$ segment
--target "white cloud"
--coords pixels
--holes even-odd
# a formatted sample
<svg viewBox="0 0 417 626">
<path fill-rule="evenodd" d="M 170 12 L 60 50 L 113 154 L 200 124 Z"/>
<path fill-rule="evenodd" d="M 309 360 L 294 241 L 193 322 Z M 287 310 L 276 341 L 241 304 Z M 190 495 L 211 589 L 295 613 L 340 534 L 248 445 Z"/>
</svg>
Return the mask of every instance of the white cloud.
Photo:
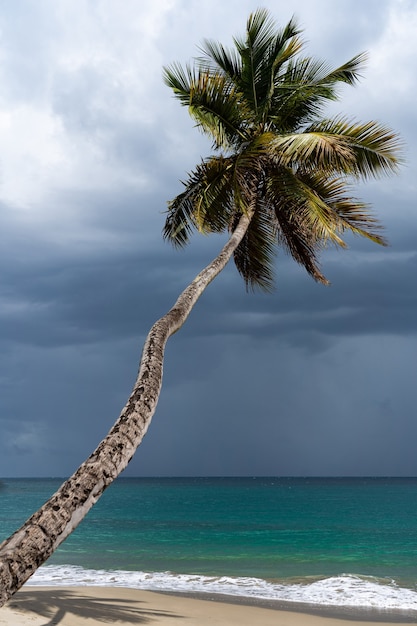
<svg viewBox="0 0 417 626">
<path fill-rule="evenodd" d="M 162 92 L 169 99 L 161 79 L 162 53 L 160 43 L 168 14 L 174 3 L 169 0 L 156 2 L 124 2 L 122 11 L 119 3 L 105 1 L 93 3 L 86 1 L 68 2 L 32 4 L 30 13 L 34 21 L 30 22 L 16 11 L 0 16 L 3 45 L 1 80 L 4 88 L 0 101 L 0 128 L 2 132 L 0 151 L 1 195 L 5 202 L 22 207 L 35 207 L 40 214 L 56 209 L 41 202 L 50 189 L 108 189 L 127 184 L 139 189 L 150 184 L 149 173 L 137 166 L 134 171 L 123 156 L 124 149 L 131 153 L 130 142 L 137 140 L 136 151 L 141 153 L 140 134 L 157 133 L 157 119 L 163 116 Z M 17 49 L 15 26 L 18 21 L 24 43 L 22 51 Z M 36 90 L 20 89 L 19 82 L 36 85 Z M 41 30 L 35 39 L 34 22 Z M 26 54 L 30 60 L 26 65 L 22 62 Z M 149 157 L 141 151 L 143 160 Z M 29 49 L 28 38 L 34 45 Z"/>
<path fill-rule="evenodd" d="M 417 4 L 408 0 L 393 0 L 390 4 L 390 9 L 384 30 L 381 35 L 373 44 L 370 51 L 370 70 L 372 82 L 372 90 L 376 97 L 383 97 L 386 104 L 393 106 L 404 105 L 404 97 L 408 98 L 415 93 L 416 80 L 415 67 L 417 56 Z"/>
</svg>

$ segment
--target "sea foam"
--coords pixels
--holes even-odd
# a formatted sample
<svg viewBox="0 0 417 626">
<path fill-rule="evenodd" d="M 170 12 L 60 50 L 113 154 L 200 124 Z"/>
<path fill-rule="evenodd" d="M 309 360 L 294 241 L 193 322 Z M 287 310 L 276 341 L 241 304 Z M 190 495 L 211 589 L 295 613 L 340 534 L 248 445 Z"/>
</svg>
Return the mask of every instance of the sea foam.
<svg viewBox="0 0 417 626">
<path fill-rule="evenodd" d="M 215 577 L 167 572 L 149 572 L 114 570 L 110 571 L 86 569 L 78 566 L 66 565 L 57 566 L 42 566 L 26 584 L 36 586 L 101 586 L 134 588 L 152 591 L 219 594 L 265 600 L 269 600 L 321 607 L 342 607 L 349 608 L 415 612 L 417 618 L 417 592 L 397 585 L 394 581 L 346 574 L 319 579 L 307 579 L 301 582 L 274 582 L 252 577 Z"/>
</svg>

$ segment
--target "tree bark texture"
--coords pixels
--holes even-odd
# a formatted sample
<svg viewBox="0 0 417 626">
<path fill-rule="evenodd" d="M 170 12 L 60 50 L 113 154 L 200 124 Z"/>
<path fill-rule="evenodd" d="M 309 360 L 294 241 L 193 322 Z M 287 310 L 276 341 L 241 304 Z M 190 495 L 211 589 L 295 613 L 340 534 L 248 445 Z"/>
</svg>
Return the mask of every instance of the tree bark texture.
<svg viewBox="0 0 417 626">
<path fill-rule="evenodd" d="M 241 217 L 237 227 L 219 254 L 192 282 L 181 294 L 171 310 L 153 325 L 145 341 L 138 376 L 132 392 L 117 421 L 92 454 L 44 505 L 26 521 L 24 525 L 0 545 L 0 608 L 52 554 L 79 524 L 104 491 L 127 466 L 146 433 L 157 405 L 162 382 L 164 351 L 168 338 L 181 328 L 195 304 L 205 289 L 227 264 L 248 228 L 253 212 L 249 212 Z"/>
</svg>

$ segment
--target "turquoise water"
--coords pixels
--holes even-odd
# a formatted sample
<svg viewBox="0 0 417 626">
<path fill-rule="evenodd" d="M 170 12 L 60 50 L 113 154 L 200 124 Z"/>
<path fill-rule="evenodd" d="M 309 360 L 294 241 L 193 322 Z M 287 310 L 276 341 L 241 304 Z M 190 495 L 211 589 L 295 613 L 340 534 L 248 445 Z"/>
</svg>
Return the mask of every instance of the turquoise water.
<svg viewBox="0 0 417 626">
<path fill-rule="evenodd" d="M 76 531 L 58 550 L 31 582 L 42 584 L 116 584 L 177 590 L 213 591 L 310 603 L 331 604 L 335 601 L 353 606 L 417 610 L 417 479 L 207 478 L 164 479 L 125 478 L 112 485 Z M 49 479 L 3 479 L 0 490 L 0 541 L 12 532 L 58 488 L 62 481 Z"/>
</svg>

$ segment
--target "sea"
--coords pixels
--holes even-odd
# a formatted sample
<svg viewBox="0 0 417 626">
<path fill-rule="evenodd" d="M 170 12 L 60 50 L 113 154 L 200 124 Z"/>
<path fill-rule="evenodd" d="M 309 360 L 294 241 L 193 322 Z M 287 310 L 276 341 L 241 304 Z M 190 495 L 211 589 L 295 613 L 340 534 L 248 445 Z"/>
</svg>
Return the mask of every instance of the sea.
<svg viewBox="0 0 417 626">
<path fill-rule="evenodd" d="M 275 606 L 288 609 L 322 612 L 328 611 L 417 623 L 417 478 L 282 478 L 276 477 L 200 478 L 120 478 L 110 487 L 76 530 L 26 584 L 30 585 L 101 586 L 140 588 L 160 592 L 179 593 Z M 12 533 L 60 487 L 62 479 L 5 479 L 0 480 L 0 542 Z"/>
</svg>

